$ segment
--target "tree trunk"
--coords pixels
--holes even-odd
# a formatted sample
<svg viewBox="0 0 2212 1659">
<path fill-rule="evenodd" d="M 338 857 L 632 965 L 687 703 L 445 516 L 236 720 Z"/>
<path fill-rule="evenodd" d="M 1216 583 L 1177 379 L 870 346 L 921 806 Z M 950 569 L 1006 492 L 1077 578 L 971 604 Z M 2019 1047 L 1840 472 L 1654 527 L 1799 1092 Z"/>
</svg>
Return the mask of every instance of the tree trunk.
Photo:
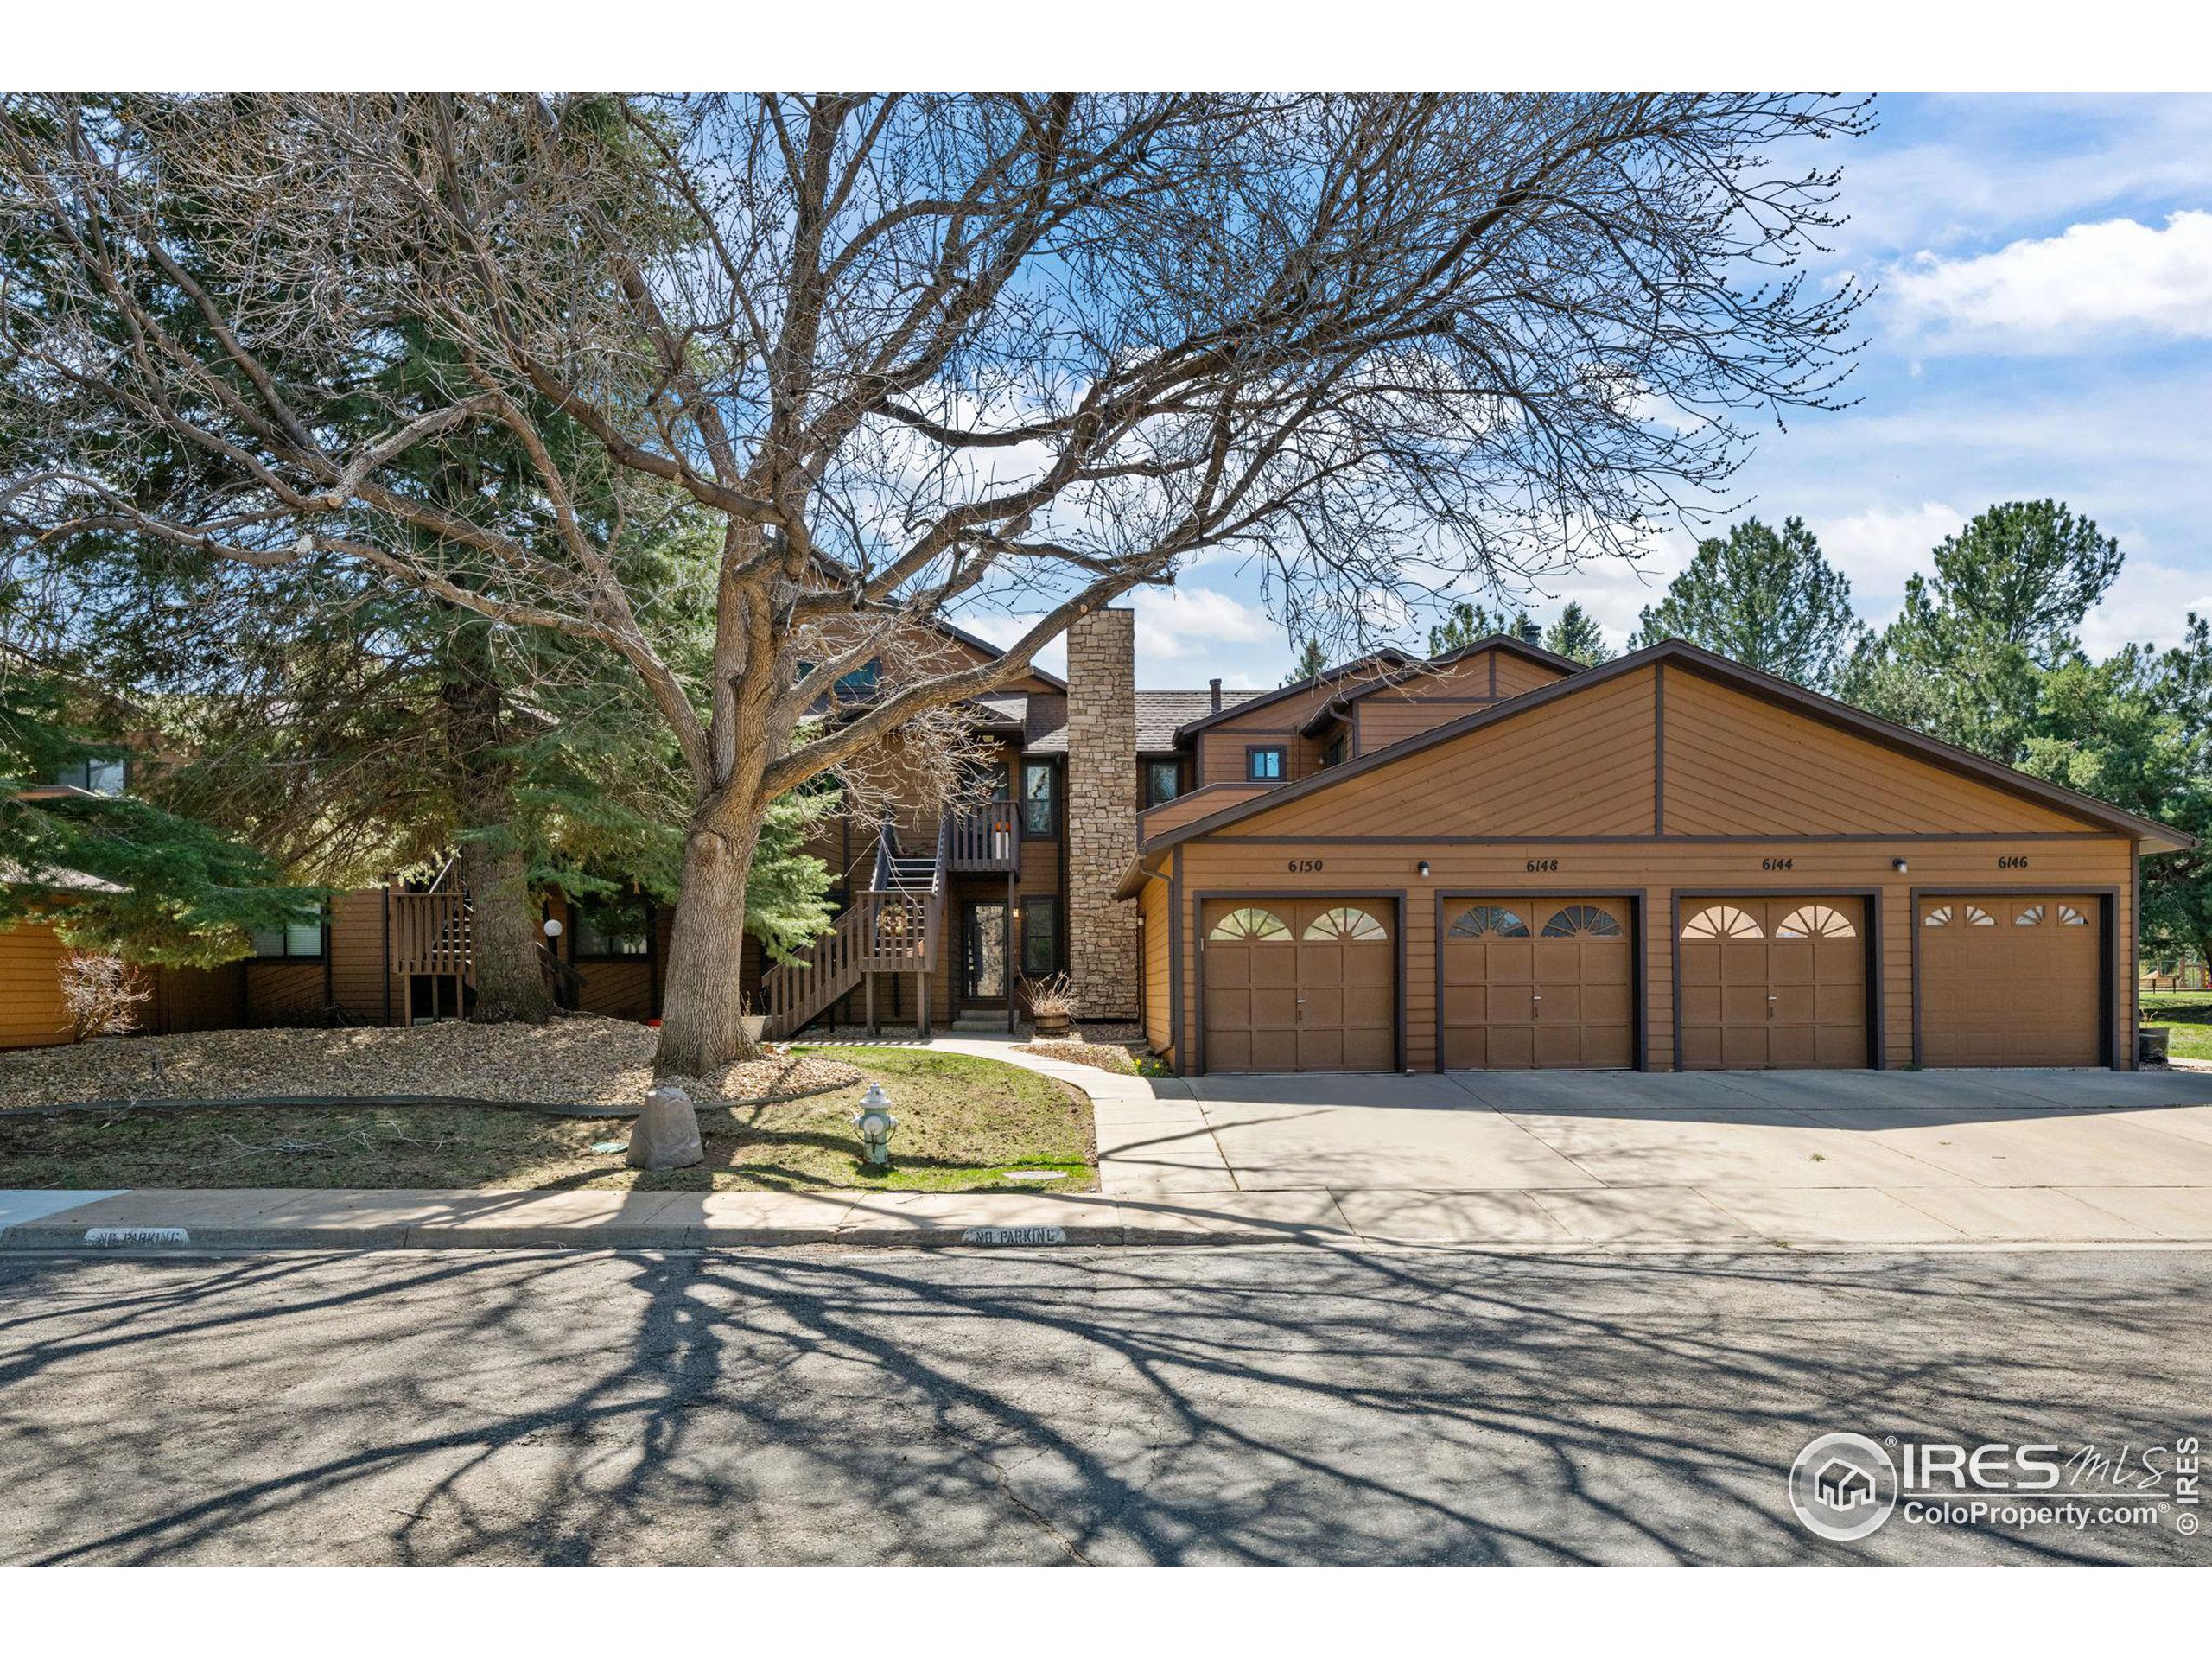
<svg viewBox="0 0 2212 1659">
<path fill-rule="evenodd" d="M 459 828 L 461 874 L 470 897 L 472 950 L 477 995 L 473 1017 L 486 1022 L 543 1023 L 553 1015 L 556 1005 L 540 963 L 537 908 L 531 891 L 524 849 L 510 828 L 515 808 L 515 768 L 505 753 L 504 698 L 493 671 L 485 626 L 473 620 L 455 626 L 444 654 L 441 685 Z"/>
<path fill-rule="evenodd" d="M 718 829 L 695 826 L 686 843 L 681 888 L 671 929 L 660 1035 L 655 1065 L 657 1076 L 707 1076 L 731 1061 L 757 1057 L 759 1047 L 746 1039 L 741 1020 L 744 1009 L 739 968 L 746 914 L 747 880 L 759 831 L 757 818 Z"/>
</svg>

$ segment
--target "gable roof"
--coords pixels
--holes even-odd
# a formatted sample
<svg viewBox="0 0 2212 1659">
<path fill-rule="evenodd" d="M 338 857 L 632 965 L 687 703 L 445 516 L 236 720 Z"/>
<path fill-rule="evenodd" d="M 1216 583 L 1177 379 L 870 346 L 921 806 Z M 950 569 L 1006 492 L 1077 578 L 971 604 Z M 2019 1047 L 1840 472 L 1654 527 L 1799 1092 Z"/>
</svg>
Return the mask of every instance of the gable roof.
<svg viewBox="0 0 2212 1659">
<path fill-rule="evenodd" d="M 1338 788 L 1367 773 L 1466 734 L 1593 690 L 1645 666 L 1671 663 L 1896 751 L 2127 836 L 2156 843 L 2159 850 L 2184 850 L 2196 844 L 2192 837 L 2064 786 L 2055 785 L 1697 647 L 1681 639 L 1670 638 L 1593 669 L 1590 668 L 1521 695 L 1179 826 L 1144 844 L 1140 854 L 1144 857 L 1325 790 Z"/>
<path fill-rule="evenodd" d="M 1423 676 L 1487 651 L 1502 651 L 1541 666 L 1556 668 L 1567 676 L 1587 671 L 1590 665 L 1525 640 L 1514 633 L 1493 632 L 1446 652 L 1412 663 L 1403 677 L 1379 676 L 1342 691 L 1316 710 L 1301 729 L 1301 735 L 1313 736 L 1331 721 L 1346 716 L 1351 704 L 1378 691 L 1415 684 Z"/>
<path fill-rule="evenodd" d="M 1403 668 L 1417 660 L 1399 648 L 1386 646 L 1367 655 L 1274 690 L 1249 695 L 1232 709 L 1224 692 L 1223 707 L 1216 712 L 1210 708 L 1198 718 L 1188 720 L 1173 731 L 1173 740 L 1177 745 L 1232 715 L 1312 692 L 1330 681 L 1348 677 L 1378 664 Z"/>
</svg>

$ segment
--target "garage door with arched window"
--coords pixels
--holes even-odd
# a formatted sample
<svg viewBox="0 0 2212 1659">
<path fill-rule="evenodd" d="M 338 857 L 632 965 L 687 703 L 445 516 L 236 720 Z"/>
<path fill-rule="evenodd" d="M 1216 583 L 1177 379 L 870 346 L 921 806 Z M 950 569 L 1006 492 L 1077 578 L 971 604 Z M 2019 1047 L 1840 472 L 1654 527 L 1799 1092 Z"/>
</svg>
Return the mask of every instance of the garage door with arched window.
<svg viewBox="0 0 2212 1659">
<path fill-rule="evenodd" d="M 1634 920 L 1630 901 L 1619 897 L 1517 896 L 1450 900 L 1445 904 L 1440 1002 L 1443 1065 L 1448 1069 L 1629 1068 L 1636 1064 Z"/>
<path fill-rule="evenodd" d="M 1380 899 L 1241 899 L 1206 900 L 1200 916 L 1203 1065 L 1208 1071 L 1375 1071 L 1393 1069 L 1396 1063 L 1397 941 L 1395 901 Z"/>
<path fill-rule="evenodd" d="M 1862 898 L 1840 896 L 1813 898 L 1760 896 L 1681 899 L 1676 946 L 1681 1063 L 1685 1069 L 1853 1068 L 1871 1065 L 1866 904 Z"/>
<path fill-rule="evenodd" d="M 1920 1058 L 1928 1066 L 2091 1066 L 2107 1064 L 2103 996 L 2105 941 L 2101 899 L 2080 893 L 1923 897 L 1917 906 L 1916 944 L 1918 962 Z"/>
</svg>

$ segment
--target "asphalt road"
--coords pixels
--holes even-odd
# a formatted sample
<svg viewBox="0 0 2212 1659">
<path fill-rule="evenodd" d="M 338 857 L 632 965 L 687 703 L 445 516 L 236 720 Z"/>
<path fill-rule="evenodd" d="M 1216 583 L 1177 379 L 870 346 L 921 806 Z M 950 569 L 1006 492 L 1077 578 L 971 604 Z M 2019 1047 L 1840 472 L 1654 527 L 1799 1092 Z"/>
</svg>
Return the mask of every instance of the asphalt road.
<svg viewBox="0 0 2212 1659">
<path fill-rule="evenodd" d="M 1815 1539 L 1788 1510 L 1784 1471 L 1815 1432 L 2138 1446 L 2212 1427 L 2212 1254 L 2129 1252 L 1776 1257 L 1184 1249 L 1011 1255 L 858 1251 L 712 1255 L 460 1253 L 158 1259 L 0 1258 L 0 1560 L 25 1561 L 574 1562 L 2212 1560 L 2205 1539 L 2156 1529 L 2075 1532 L 1889 1526 L 1858 1545 Z"/>
</svg>

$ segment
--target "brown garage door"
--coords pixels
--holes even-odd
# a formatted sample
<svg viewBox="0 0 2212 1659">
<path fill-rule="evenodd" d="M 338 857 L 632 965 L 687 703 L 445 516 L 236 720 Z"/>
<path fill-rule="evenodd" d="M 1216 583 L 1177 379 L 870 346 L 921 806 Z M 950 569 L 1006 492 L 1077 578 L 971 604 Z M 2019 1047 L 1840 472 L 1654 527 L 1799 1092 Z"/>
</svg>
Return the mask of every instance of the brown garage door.
<svg viewBox="0 0 2212 1659">
<path fill-rule="evenodd" d="M 2094 1065 L 2107 1063 L 2102 1033 L 2102 901 L 2092 895 L 1981 895 L 1923 898 L 1917 907 L 1921 1060 L 1929 1066 Z"/>
<path fill-rule="evenodd" d="M 1629 901 L 1615 898 L 1515 896 L 1447 904 L 1443 953 L 1443 1061 L 1447 1068 L 1625 1068 L 1634 1065 L 1633 926 Z"/>
<path fill-rule="evenodd" d="M 1395 1065 L 1396 906 L 1389 900 L 1369 899 L 1287 899 L 1251 898 L 1207 901 L 1201 916 L 1204 1065 L 1208 1071 L 1387 1071 Z"/>
<path fill-rule="evenodd" d="M 1684 899 L 1680 907 L 1678 990 L 1683 1066 L 1687 1069 L 1843 1068 L 1867 1066 L 1870 1062 L 1865 905 L 1857 897 L 1750 897 Z"/>
</svg>

